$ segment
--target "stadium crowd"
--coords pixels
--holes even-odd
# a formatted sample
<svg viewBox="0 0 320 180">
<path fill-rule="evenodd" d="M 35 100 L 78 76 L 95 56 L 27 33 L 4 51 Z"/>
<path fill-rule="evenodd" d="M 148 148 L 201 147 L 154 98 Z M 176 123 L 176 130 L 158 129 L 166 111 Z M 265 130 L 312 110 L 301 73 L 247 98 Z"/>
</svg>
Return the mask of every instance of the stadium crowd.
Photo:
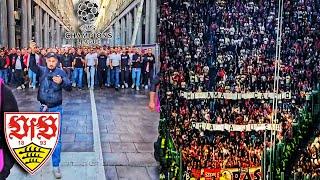
<svg viewBox="0 0 320 180">
<path fill-rule="evenodd" d="M 191 169 L 214 168 L 240 168 L 261 166 L 261 157 L 264 147 L 264 131 L 240 132 L 221 132 L 199 131 L 191 127 L 191 122 L 203 122 L 219 124 L 245 124 L 270 123 L 272 118 L 272 99 L 241 99 L 237 100 L 225 99 L 187 100 L 180 96 L 180 91 L 193 92 L 204 92 L 208 91 L 241 93 L 256 92 L 273 92 L 276 50 L 278 2 L 261 0 L 257 1 L 246 0 L 242 1 L 207 1 L 181 0 L 173 1 L 165 0 L 161 7 L 161 20 L 159 41 L 161 45 L 161 66 L 165 77 L 161 85 L 169 99 L 162 99 L 161 104 L 170 104 L 165 106 L 170 116 L 169 121 L 171 134 L 182 153 L 184 166 L 190 174 Z M 319 87 L 320 63 L 320 2 L 315 0 L 301 1 L 284 1 L 283 24 L 281 42 L 281 51 L 279 87 L 279 92 L 291 92 L 293 98 L 279 100 L 277 123 L 281 124 L 282 130 L 278 132 L 277 139 L 292 138 L 292 124 L 298 115 L 300 110 L 307 105 L 306 94 Z M 271 149 L 270 132 L 267 132 L 266 145 L 267 149 Z"/>
<path fill-rule="evenodd" d="M 156 60 L 156 58 L 151 49 L 142 49 L 131 47 L 84 47 L 76 48 L 72 47 L 64 48 L 37 48 L 37 56 L 36 54 L 37 65 L 45 66 L 47 53 L 52 52 L 57 53 L 59 60 L 59 67 L 65 71 L 75 87 L 81 90 L 87 87 L 92 89 L 96 88 L 113 87 L 117 90 L 120 88 L 128 88 L 130 85 L 132 89 L 140 90 L 141 87 L 148 89 L 154 75 L 154 71 Z M 30 49 L 25 48 L 23 49 L 16 48 L 8 49 L 2 48 L 0 51 L 0 78 L 4 79 L 6 84 L 11 84 L 17 88 L 18 90 L 27 88 L 31 88 L 35 89 L 37 86 L 38 78 L 34 72 L 29 68 Z"/>
<path fill-rule="evenodd" d="M 297 164 L 295 164 L 294 168 L 294 172 L 301 178 L 306 177 L 304 176 L 317 177 L 315 176 L 319 177 L 320 175 L 320 149 L 320 134 L 319 130 L 315 133 L 316 135 L 313 141 L 314 142 L 309 143 L 307 147 L 307 148 L 304 149 L 298 160 Z"/>
</svg>

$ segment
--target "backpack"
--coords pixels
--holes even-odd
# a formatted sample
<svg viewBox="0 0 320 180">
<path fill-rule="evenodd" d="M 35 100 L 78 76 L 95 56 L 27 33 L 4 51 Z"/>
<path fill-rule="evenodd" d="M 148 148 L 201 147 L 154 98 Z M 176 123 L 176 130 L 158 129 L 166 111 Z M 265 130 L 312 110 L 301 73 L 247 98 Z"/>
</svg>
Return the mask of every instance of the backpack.
<svg viewBox="0 0 320 180">
<path fill-rule="evenodd" d="M 0 171 L 1 173 L 4 167 L 4 151 L 1 144 L 5 142 L 1 142 L 3 141 L 0 136 Z M 0 113 L 2 109 L 3 99 L 3 81 L 0 77 Z"/>
</svg>

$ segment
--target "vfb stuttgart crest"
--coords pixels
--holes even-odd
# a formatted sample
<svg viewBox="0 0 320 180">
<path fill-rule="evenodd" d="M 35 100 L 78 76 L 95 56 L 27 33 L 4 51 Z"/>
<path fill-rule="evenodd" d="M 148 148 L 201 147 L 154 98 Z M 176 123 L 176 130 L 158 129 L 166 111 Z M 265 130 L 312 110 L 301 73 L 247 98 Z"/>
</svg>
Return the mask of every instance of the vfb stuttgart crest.
<svg viewBox="0 0 320 180">
<path fill-rule="evenodd" d="M 5 128 L 4 126 L 6 140 L 10 150 L 13 155 L 19 164 L 27 171 L 31 174 L 33 174 L 43 166 L 47 161 L 52 154 L 56 146 L 58 140 L 60 128 L 60 113 L 5 113 L 4 119 L 5 121 Z"/>
</svg>

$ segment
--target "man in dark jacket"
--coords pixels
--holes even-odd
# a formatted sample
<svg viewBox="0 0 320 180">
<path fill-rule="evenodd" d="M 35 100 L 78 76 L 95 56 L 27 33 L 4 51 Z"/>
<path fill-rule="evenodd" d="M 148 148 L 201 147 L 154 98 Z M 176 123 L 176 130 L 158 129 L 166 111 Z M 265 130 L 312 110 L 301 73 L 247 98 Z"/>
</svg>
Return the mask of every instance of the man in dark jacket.
<svg viewBox="0 0 320 180">
<path fill-rule="evenodd" d="M 144 59 L 143 64 L 144 64 L 143 71 L 143 84 L 145 85 L 145 89 L 148 89 L 149 81 L 150 79 L 150 83 L 152 82 L 153 78 L 154 69 L 155 59 L 156 61 L 154 54 L 152 53 L 152 49 L 148 49 L 148 50 L 147 54 L 144 55 Z"/>
<path fill-rule="evenodd" d="M 0 109 L 1 112 L 0 117 L 0 150 L 2 149 L 4 164 L 3 168 L 0 168 L 0 178 L 1 180 L 5 179 L 9 176 L 10 172 L 10 170 L 13 166 L 15 162 L 15 160 L 9 150 L 6 143 L 3 126 L 4 122 L 4 112 L 17 112 L 19 111 L 17 103 L 15 98 L 11 91 L 8 87 L 4 86 L 1 79 L 0 78 L 0 83 L 3 85 L 0 85 L 1 89 L 0 90 L 0 100 L 1 98 L 0 104 L 1 102 Z"/>
<path fill-rule="evenodd" d="M 121 79 L 122 89 L 127 88 L 128 88 L 129 74 L 130 69 L 129 64 L 130 58 L 128 54 L 128 49 L 124 49 L 123 47 L 123 51 L 121 55 L 120 69 L 121 71 Z"/>
<path fill-rule="evenodd" d="M 25 88 L 24 83 L 23 75 L 24 71 L 26 71 L 27 66 L 24 64 L 23 59 L 23 55 L 22 55 L 20 50 L 17 50 L 17 55 L 13 61 L 12 62 L 12 71 L 14 74 L 15 79 L 17 87 L 17 89 L 23 89 Z"/>
<path fill-rule="evenodd" d="M 36 73 L 39 77 L 39 81 L 40 85 L 38 92 L 38 100 L 41 104 L 40 111 L 45 112 L 60 112 L 60 130 L 63 118 L 62 97 L 62 88 L 68 91 L 72 90 L 71 82 L 67 76 L 67 75 L 61 68 L 57 68 L 58 62 L 58 57 L 56 53 L 50 52 L 47 55 L 46 63 L 48 67 L 42 67 L 37 65 L 35 57 L 36 45 L 34 42 L 31 42 L 30 47 L 31 47 L 30 62 L 30 67 L 32 71 Z M 57 145 L 52 155 L 53 171 L 54 175 L 57 179 L 61 179 L 61 174 L 59 166 L 60 162 L 61 148 L 61 132 L 59 137 Z"/>
<path fill-rule="evenodd" d="M 8 56 L 6 56 L 4 50 L 0 50 L 0 78 L 2 78 L 4 80 L 5 84 L 8 84 L 9 80 L 8 82 L 8 72 L 7 72 L 9 68 L 10 62 L 10 60 Z"/>
</svg>

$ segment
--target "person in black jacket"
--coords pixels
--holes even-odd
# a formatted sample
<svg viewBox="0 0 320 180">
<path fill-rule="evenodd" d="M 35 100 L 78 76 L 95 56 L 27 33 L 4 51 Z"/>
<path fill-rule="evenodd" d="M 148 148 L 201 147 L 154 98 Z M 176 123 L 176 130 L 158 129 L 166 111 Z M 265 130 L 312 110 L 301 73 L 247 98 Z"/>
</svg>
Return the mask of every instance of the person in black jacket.
<svg viewBox="0 0 320 180">
<path fill-rule="evenodd" d="M 4 162 L 4 166 L 2 170 L 0 170 L 0 179 L 2 180 L 6 179 L 9 175 L 11 169 L 15 163 L 15 160 L 12 155 L 6 143 L 4 131 L 3 127 L 4 121 L 4 112 L 17 112 L 19 111 L 16 99 L 10 89 L 6 86 L 2 84 L 0 91 L 0 95 L 2 99 L 3 98 L 0 102 L 1 103 L 0 108 L 1 113 L 0 116 L 0 147 L 3 151 Z"/>
<path fill-rule="evenodd" d="M 60 112 L 60 130 L 63 119 L 62 96 L 62 88 L 68 91 L 72 90 L 71 82 L 67 76 L 67 75 L 61 68 L 57 68 L 58 62 L 58 57 L 56 53 L 50 52 L 47 55 L 46 63 L 48 67 L 37 66 L 35 58 L 35 54 L 36 44 L 32 41 L 30 45 L 32 51 L 30 55 L 30 66 L 31 70 L 37 74 L 40 78 L 39 79 L 40 86 L 39 87 L 37 99 L 41 102 L 40 112 Z M 61 178 L 61 174 L 59 166 L 60 165 L 61 145 L 61 132 L 59 137 L 58 142 L 54 151 L 52 155 L 53 171 L 55 177 L 59 179 Z"/>
<path fill-rule="evenodd" d="M 23 59 L 23 55 L 22 55 L 20 50 L 17 50 L 17 55 L 12 63 L 12 71 L 14 74 L 15 79 L 17 87 L 17 89 L 23 89 L 25 88 L 24 83 L 23 74 L 27 69 L 26 70 L 27 66 L 24 64 Z"/>
</svg>

